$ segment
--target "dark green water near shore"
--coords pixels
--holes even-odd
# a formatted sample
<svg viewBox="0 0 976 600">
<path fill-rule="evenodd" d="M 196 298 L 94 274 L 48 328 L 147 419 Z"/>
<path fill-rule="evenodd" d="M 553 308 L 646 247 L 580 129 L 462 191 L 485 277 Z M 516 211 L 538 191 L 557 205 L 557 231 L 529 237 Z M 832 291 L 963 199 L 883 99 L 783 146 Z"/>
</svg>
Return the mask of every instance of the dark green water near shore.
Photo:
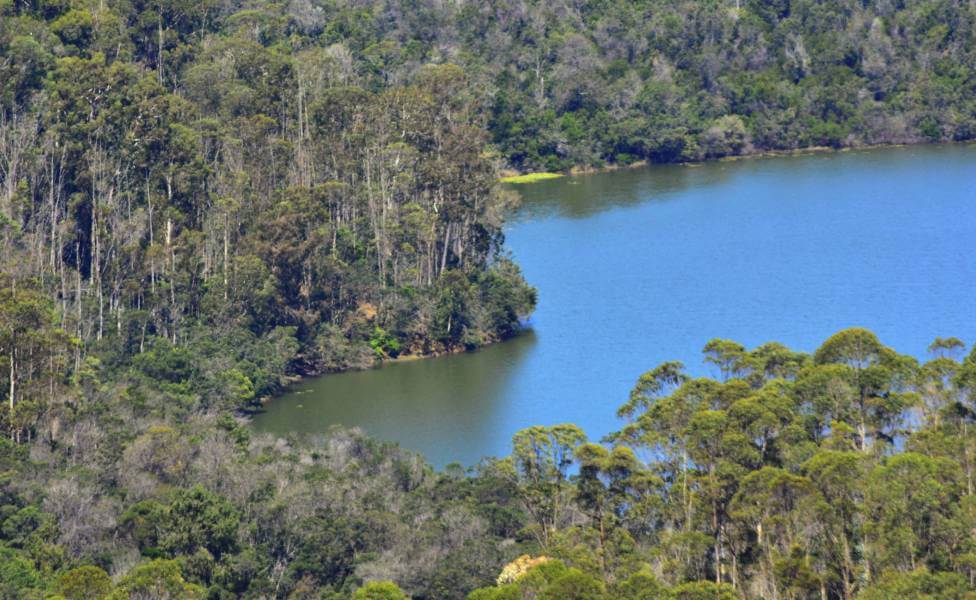
<svg viewBox="0 0 976 600">
<path fill-rule="evenodd" d="M 539 292 L 539 307 L 522 337 L 472 353 L 389 365 L 376 370 L 332 375 L 300 383 L 254 419 L 254 429 L 282 434 L 326 432 L 334 424 L 361 427 L 372 435 L 424 453 L 434 464 L 475 463 L 482 456 L 508 454 L 510 437 L 517 429 L 536 424 L 577 423 L 595 440 L 620 426 L 614 414 L 641 373 L 665 360 L 683 360 L 693 374 L 712 374 L 701 361 L 700 350 L 711 337 L 732 338 L 751 347 L 773 339 L 809 352 L 834 331 L 851 326 L 871 327 L 890 346 L 922 358 L 933 337 L 955 335 L 972 344 L 976 337 L 976 145 L 899 148 L 713 163 L 696 166 L 658 166 L 549 181 L 520 187 L 524 203 L 506 227 L 507 246 Z"/>
</svg>

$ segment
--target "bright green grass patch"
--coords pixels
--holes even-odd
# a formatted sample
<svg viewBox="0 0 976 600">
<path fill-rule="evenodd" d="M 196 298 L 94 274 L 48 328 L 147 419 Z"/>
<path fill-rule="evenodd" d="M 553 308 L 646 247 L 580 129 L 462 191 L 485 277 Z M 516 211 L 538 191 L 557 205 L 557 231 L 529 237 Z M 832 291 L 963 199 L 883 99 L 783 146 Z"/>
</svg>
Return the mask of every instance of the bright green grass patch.
<svg viewBox="0 0 976 600">
<path fill-rule="evenodd" d="M 504 177 L 499 180 L 504 183 L 516 183 L 514 184 L 530 183 L 563 177 L 563 175 L 558 173 L 540 172 L 521 175 Z"/>
</svg>

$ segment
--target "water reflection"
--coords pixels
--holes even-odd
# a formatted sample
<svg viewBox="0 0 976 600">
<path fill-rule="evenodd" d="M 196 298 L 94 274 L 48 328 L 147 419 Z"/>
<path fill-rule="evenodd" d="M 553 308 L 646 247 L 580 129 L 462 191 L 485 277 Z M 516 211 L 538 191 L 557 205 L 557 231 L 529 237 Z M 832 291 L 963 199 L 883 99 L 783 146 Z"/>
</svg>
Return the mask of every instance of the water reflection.
<svg viewBox="0 0 976 600">
<path fill-rule="evenodd" d="M 511 223 L 550 217 L 563 217 L 575 219 L 584 219 L 605 210 L 630 206 L 645 202 L 680 197 L 681 193 L 691 188 L 703 190 L 716 186 L 741 173 L 742 169 L 738 164 L 717 162 L 705 165 L 655 165 L 563 178 L 513 186 L 522 196 L 522 202 L 517 213 L 510 218 Z"/>
<path fill-rule="evenodd" d="M 500 435 L 511 435 L 501 430 L 508 425 L 502 415 L 509 409 L 504 400 L 512 380 L 518 377 L 525 358 L 538 344 L 536 333 L 530 328 L 503 344 L 494 345 L 477 352 L 392 364 L 373 370 L 336 374 L 296 384 L 288 395 L 274 400 L 268 411 L 255 417 L 254 426 L 259 431 L 319 434 L 334 425 L 360 426 L 373 436 L 385 440 L 395 440 L 405 447 L 422 450 L 440 464 L 456 459 L 471 463 Z"/>
</svg>

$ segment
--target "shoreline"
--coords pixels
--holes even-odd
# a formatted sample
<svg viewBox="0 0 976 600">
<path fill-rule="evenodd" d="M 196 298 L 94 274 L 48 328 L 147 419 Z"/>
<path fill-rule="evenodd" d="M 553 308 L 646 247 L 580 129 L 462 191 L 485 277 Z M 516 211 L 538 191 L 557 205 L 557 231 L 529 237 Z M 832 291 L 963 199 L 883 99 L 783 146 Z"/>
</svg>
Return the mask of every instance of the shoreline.
<svg viewBox="0 0 976 600">
<path fill-rule="evenodd" d="M 694 168 L 711 162 L 732 162 L 767 158 L 786 157 L 839 153 L 925 146 L 960 145 L 976 144 L 976 139 L 969 140 L 955 140 L 932 142 L 927 141 L 854 145 L 837 147 L 827 146 L 810 146 L 788 150 L 765 150 L 724 156 L 716 158 L 678 162 L 653 162 L 645 159 L 626 164 L 609 164 L 602 167 L 597 167 L 576 165 L 558 173 L 569 177 L 592 175 L 645 167 L 673 165 Z M 533 173 L 521 173 L 512 169 L 504 169 L 499 172 L 505 175 L 497 180 L 503 184 L 511 185 L 513 184 L 502 180 L 517 175 L 525 176 Z M 537 181 L 518 182 L 514 185 L 526 185 Z M 547 177 L 541 181 L 552 179 Z"/>
<path fill-rule="evenodd" d="M 521 326 L 516 333 L 510 336 L 488 340 L 484 343 L 473 348 L 460 347 L 447 350 L 425 353 L 403 353 L 395 357 L 378 358 L 372 365 L 360 368 L 354 367 L 333 371 L 327 371 L 318 373 L 292 374 L 285 376 L 285 385 L 281 392 L 277 394 L 265 396 L 259 399 L 260 408 L 263 409 L 274 400 L 288 393 L 288 389 L 302 382 L 327 376 L 360 371 L 368 371 L 398 364 L 476 352 L 489 346 L 515 339 L 524 333 L 528 329 Z"/>
</svg>

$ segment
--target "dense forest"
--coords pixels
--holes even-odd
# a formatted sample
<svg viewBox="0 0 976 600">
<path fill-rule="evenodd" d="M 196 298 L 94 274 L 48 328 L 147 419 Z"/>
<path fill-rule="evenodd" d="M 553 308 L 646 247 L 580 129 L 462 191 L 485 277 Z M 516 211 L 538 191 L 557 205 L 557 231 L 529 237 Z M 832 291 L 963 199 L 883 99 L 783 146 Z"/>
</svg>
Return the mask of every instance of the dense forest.
<svg viewBox="0 0 976 600">
<path fill-rule="evenodd" d="M 722 340 L 705 348 L 720 380 L 692 379 L 675 363 L 644 375 L 621 414 L 627 426 L 595 444 L 573 425 L 529 429 L 514 436 L 512 456 L 437 472 L 416 455 L 345 430 L 302 442 L 253 435 L 246 416 L 296 376 L 368 367 L 380 360 L 470 350 L 515 335 L 537 298 L 503 248 L 502 221 L 518 197 L 497 184 L 500 172 L 698 160 L 770 150 L 973 139 L 976 130 L 976 4 L 959 0 L 594 1 L 259 0 L 0 0 L 0 452 L 0 598 L 401 598 L 745 598 L 964 597 L 976 580 L 972 472 L 975 359 L 958 340 L 938 340 L 924 366 L 883 346 L 868 331 L 843 331 L 810 356 L 772 344 L 750 351 Z"/>
<path fill-rule="evenodd" d="M 418 456 L 343 430 L 303 443 L 253 435 L 230 416 L 183 415 L 180 425 L 165 416 L 176 410 L 172 397 L 147 392 L 162 381 L 111 382 L 88 370 L 78 378 L 82 396 L 63 408 L 35 444 L 0 441 L 0 594 L 10 599 L 61 594 L 64 598 L 298 598 L 528 600 L 606 600 L 971 598 L 976 588 L 976 355 L 955 338 L 937 339 L 925 364 L 888 348 L 866 329 L 849 329 L 828 338 L 811 356 L 772 342 L 751 350 L 729 340 L 713 340 L 703 350 L 715 378 L 690 377 L 680 363 L 664 363 L 641 376 L 619 411 L 623 428 L 597 443 L 572 424 L 529 428 L 514 435 L 511 457 L 485 460 L 468 472 L 456 465 L 437 473 Z"/>
</svg>

